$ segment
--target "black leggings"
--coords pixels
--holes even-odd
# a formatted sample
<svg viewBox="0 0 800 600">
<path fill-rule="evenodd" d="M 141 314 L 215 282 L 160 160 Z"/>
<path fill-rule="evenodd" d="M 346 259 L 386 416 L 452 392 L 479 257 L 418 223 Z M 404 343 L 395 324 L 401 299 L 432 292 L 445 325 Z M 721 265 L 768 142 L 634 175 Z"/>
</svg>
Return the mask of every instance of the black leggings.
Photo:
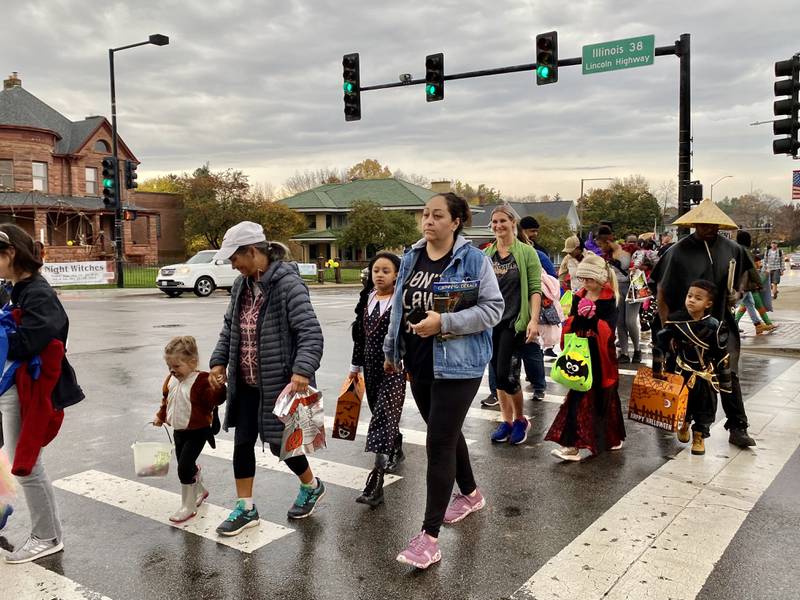
<svg viewBox="0 0 800 600">
<path fill-rule="evenodd" d="M 254 477 L 256 472 L 255 445 L 259 437 L 259 415 L 260 391 L 256 388 L 248 385 L 241 381 L 237 381 L 237 401 L 233 459 L 234 475 L 236 479 L 244 479 Z M 284 463 L 293 473 L 299 477 L 309 469 L 309 464 L 305 455 L 287 458 Z M 275 456 L 280 456 L 280 444 L 269 443 L 270 452 Z"/>
<path fill-rule="evenodd" d="M 194 481 L 197 470 L 196 462 L 201 453 L 206 441 L 211 437 L 211 428 L 207 427 L 202 429 L 190 430 L 174 430 L 174 438 L 176 455 L 178 466 L 178 474 L 181 484 L 188 485 L 194 483 Z"/>
<path fill-rule="evenodd" d="M 470 494 L 477 488 L 471 467 L 467 445 L 461 430 L 465 417 L 481 383 L 481 378 L 457 380 L 411 381 L 411 390 L 422 417 L 427 425 L 426 447 L 428 460 L 427 471 L 427 496 L 423 530 L 431 536 L 438 537 L 455 480 L 462 494 Z"/>
<path fill-rule="evenodd" d="M 523 340 L 521 336 L 516 333 L 512 323 L 506 321 L 499 324 L 494 328 L 492 336 L 493 346 L 491 365 L 494 370 L 497 389 L 510 394 L 515 394 L 521 389 L 519 378 L 519 359 L 517 350 L 520 348 L 520 344 Z"/>
</svg>

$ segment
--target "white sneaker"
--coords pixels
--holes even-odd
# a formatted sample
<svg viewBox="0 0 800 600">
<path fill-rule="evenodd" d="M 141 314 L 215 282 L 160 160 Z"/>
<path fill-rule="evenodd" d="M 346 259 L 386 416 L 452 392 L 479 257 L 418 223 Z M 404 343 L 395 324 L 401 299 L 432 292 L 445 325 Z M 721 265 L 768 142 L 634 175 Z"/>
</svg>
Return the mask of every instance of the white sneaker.
<svg viewBox="0 0 800 600">
<path fill-rule="evenodd" d="M 623 439 L 620 443 L 614 446 L 610 447 L 610 450 L 615 451 L 620 450 L 623 448 L 624 444 L 624 440 Z"/>
<path fill-rule="evenodd" d="M 551 455 L 555 456 L 565 461 L 580 461 L 581 457 L 577 448 L 573 447 L 562 447 L 551 450 Z"/>
<path fill-rule="evenodd" d="M 22 547 L 5 556 L 5 562 L 9 564 L 18 564 L 30 562 L 58 552 L 62 551 L 64 547 L 63 542 L 54 539 L 50 540 L 41 540 L 31 535 Z"/>
</svg>

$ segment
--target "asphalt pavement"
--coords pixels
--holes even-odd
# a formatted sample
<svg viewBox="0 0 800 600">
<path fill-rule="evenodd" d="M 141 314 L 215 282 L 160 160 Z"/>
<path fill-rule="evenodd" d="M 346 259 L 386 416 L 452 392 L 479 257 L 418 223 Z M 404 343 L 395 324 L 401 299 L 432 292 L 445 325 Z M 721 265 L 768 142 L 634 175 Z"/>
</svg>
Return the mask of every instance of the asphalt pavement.
<svg viewBox="0 0 800 600">
<path fill-rule="evenodd" d="M 796 504 L 800 457 L 800 371 L 793 356 L 744 354 L 740 372 L 757 449 L 744 451 L 729 445 L 720 423 L 714 428 L 706 457 L 694 457 L 670 434 L 628 420 L 625 449 L 576 464 L 560 464 L 549 454 L 553 444 L 542 441 L 565 391 L 550 382 L 546 402 L 524 402 L 534 422 L 528 441 L 519 447 L 489 443 L 498 412 L 480 408 L 477 396 L 464 427 L 478 483 L 487 499 L 487 508 L 441 531 L 442 563 L 422 573 L 395 562 L 394 557 L 421 525 L 425 493 L 425 428 L 409 393 L 401 425 L 405 429 L 407 459 L 386 489 L 386 504 L 374 510 L 354 502 L 371 466 L 362 427 L 355 442 L 332 440 L 311 462 L 329 490 L 312 517 L 295 523 L 284 516 L 297 492 L 297 480 L 259 448 L 255 496 L 262 525 L 223 542 L 212 531 L 236 501 L 231 464 L 231 434 L 220 434 L 217 451 L 200 457 L 211 498 L 195 520 L 184 526 L 171 526 L 166 519 L 176 508 L 180 490 L 174 463 L 167 479 L 140 479 L 133 472 L 131 444 L 138 439 L 160 439 L 164 432 L 147 426 L 159 404 L 161 383 L 166 373 L 162 357 L 164 344 L 174 335 L 195 335 L 205 363 L 215 343 L 229 296 L 219 291 L 209 298 L 69 293 L 61 294 L 72 323 L 69 353 L 88 398 L 68 411 L 60 436 L 44 451 L 48 472 L 54 481 L 65 528 L 65 551 L 29 566 L 0 565 L 0 598 L 137 600 L 154 598 L 355 599 L 647 598 L 746 598 L 795 599 L 800 577 L 796 571 L 798 514 Z M 349 331 L 356 290 L 314 290 L 313 300 L 325 334 L 325 353 L 317 378 L 329 416 L 349 366 L 351 347 Z M 24 539 L 30 525 L 22 502 L 0 539 L 3 550 Z M 620 391 L 625 411 L 635 365 L 622 369 Z"/>
</svg>

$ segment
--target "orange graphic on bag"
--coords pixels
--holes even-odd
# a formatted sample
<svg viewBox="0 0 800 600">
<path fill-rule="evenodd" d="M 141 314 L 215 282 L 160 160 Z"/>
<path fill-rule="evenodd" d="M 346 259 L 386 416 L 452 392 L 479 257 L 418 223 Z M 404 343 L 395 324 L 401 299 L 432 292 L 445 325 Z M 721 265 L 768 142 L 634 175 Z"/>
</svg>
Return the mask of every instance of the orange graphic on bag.
<svg viewBox="0 0 800 600">
<path fill-rule="evenodd" d="M 628 417 L 632 420 L 647 424 L 668 431 L 676 431 L 685 418 L 688 401 L 688 390 L 681 375 L 669 373 L 662 373 L 663 379 L 654 377 L 651 368 L 642 367 L 638 370 L 634 380 L 630 396 Z"/>
<path fill-rule="evenodd" d="M 337 402 L 333 426 L 332 437 L 339 439 L 352 441 L 355 440 L 359 419 L 362 400 L 365 392 L 365 386 L 363 377 L 359 375 L 356 380 L 346 379 L 340 392 Z"/>
</svg>

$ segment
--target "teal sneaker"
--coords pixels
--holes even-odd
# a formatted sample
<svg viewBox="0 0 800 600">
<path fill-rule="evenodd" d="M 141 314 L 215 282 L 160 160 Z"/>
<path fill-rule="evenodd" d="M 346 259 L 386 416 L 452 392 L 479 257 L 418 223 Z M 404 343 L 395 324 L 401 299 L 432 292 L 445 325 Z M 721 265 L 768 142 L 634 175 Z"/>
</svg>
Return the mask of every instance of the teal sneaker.
<svg viewBox="0 0 800 600">
<path fill-rule="evenodd" d="M 220 535 L 232 537 L 237 535 L 247 528 L 259 526 L 259 514 L 254 504 L 252 510 L 247 511 L 243 500 L 238 500 L 235 507 L 226 520 L 221 523 L 215 530 Z"/>
<path fill-rule="evenodd" d="M 293 519 L 301 519 L 310 516 L 313 512 L 318 502 L 325 495 L 325 487 L 321 480 L 317 479 L 317 485 L 315 488 L 301 484 L 298 495 L 294 503 L 287 513 L 288 518 Z"/>
</svg>

